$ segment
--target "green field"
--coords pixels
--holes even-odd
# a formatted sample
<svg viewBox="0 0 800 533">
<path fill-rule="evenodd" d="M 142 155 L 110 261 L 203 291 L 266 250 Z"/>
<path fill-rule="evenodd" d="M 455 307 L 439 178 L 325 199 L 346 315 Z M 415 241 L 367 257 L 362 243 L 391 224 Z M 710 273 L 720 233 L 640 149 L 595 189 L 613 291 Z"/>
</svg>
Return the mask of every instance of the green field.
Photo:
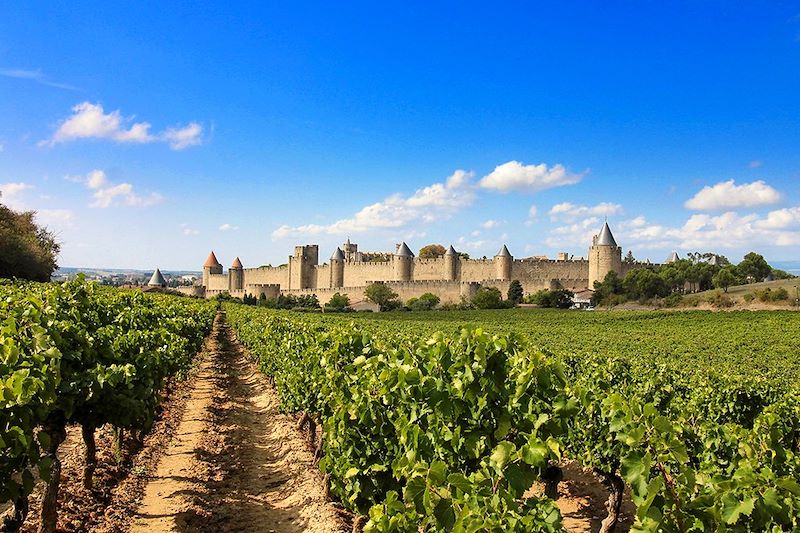
<svg viewBox="0 0 800 533">
<path fill-rule="evenodd" d="M 789 385 L 800 381 L 800 313 L 789 311 L 738 311 L 734 312 L 690 311 L 571 311 L 540 309 L 514 309 L 510 310 L 368 313 L 325 315 L 325 321 L 355 323 L 379 335 L 402 332 L 411 335 L 429 335 L 436 331 L 453 333 L 465 326 L 480 327 L 490 333 L 521 333 L 536 346 L 559 356 L 591 355 L 609 357 L 626 357 L 632 364 L 645 367 L 654 363 L 673 366 L 676 372 L 694 373 L 700 367 L 719 373 L 752 377 L 754 373 L 773 382 Z"/>
</svg>

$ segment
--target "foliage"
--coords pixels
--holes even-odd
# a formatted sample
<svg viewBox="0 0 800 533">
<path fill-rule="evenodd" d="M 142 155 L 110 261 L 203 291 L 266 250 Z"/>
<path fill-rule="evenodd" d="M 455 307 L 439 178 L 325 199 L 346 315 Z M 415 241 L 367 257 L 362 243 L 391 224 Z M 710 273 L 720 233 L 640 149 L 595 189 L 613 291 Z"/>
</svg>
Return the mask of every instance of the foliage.
<svg viewBox="0 0 800 533">
<path fill-rule="evenodd" d="M 607 273 L 602 282 L 595 281 L 593 288 L 594 292 L 591 299 L 593 305 L 603 304 L 607 305 L 611 297 L 615 295 L 621 295 L 623 291 L 623 286 L 618 274 L 612 270 Z"/>
<path fill-rule="evenodd" d="M 720 288 L 727 293 L 729 286 L 736 284 L 739 278 L 737 268 L 732 266 L 728 266 L 721 269 L 712 279 L 713 283 L 716 288 Z"/>
<path fill-rule="evenodd" d="M 774 290 L 768 286 L 767 288 L 759 290 L 753 290 L 753 296 L 762 302 L 769 302 L 786 301 L 789 297 L 788 291 L 782 287 Z"/>
<path fill-rule="evenodd" d="M 515 305 L 523 302 L 524 292 L 521 283 L 517 280 L 512 280 L 509 286 L 507 294 L 507 300 L 511 303 Z"/>
<path fill-rule="evenodd" d="M 430 244 L 422 247 L 419 251 L 419 258 L 435 258 L 440 257 L 445 255 L 446 251 L 445 247 L 440 244 Z"/>
<path fill-rule="evenodd" d="M 541 307 L 552 308 L 567 309 L 573 305 L 574 292 L 564 289 L 559 289 L 553 290 L 543 289 L 530 296 L 527 300 L 530 303 L 535 304 Z"/>
<path fill-rule="evenodd" d="M 634 531 L 792 531 L 800 528 L 800 407 L 798 343 L 800 320 L 793 312 L 553 313 L 532 311 L 436 313 L 417 318 L 414 313 L 343 318 L 274 316 L 252 308 L 227 306 L 232 325 L 268 374 L 274 377 L 284 410 L 318 415 L 323 424 L 323 457 L 319 466 L 331 476 L 331 490 L 347 507 L 370 517 L 365 531 L 473 530 L 560 531 L 560 514 L 546 497 L 523 501 L 520 497 L 551 461 L 567 456 L 608 478 L 624 479 L 637 506 Z M 491 336 L 480 329 L 457 329 L 467 319 L 510 332 Z M 526 329 L 547 352 L 536 350 L 518 331 Z M 784 343 L 769 342 L 779 334 Z M 442 328 L 457 334 L 435 333 Z"/>
<path fill-rule="evenodd" d="M 471 304 L 478 309 L 499 309 L 508 307 L 508 305 L 503 301 L 501 291 L 495 287 L 480 287 L 476 292 L 471 299 Z"/>
<path fill-rule="evenodd" d="M 55 240 L 55 236 L 44 227 L 37 224 L 35 220 L 36 211 L 17 212 L 0 203 L 0 278 L 16 278 L 37 281 L 49 281 L 53 272 L 57 267 L 56 261 L 61 245 Z"/>
<path fill-rule="evenodd" d="M 343 295 L 337 292 L 330 298 L 329 302 L 325 304 L 324 309 L 327 312 L 340 312 L 349 309 L 350 303 L 349 297 L 347 295 Z"/>
<path fill-rule="evenodd" d="M 739 263 L 738 268 L 739 271 L 744 278 L 750 282 L 761 282 L 771 273 L 772 269 L 763 256 L 754 252 L 750 252 L 744 256 L 743 260 Z"/>
<path fill-rule="evenodd" d="M 149 429 L 155 416 L 163 384 L 168 377 L 184 374 L 212 323 L 216 307 L 212 302 L 139 292 L 104 289 L 79 279 L 62 284 L 0 283 L 0 313 L 4 318 L 0 327 L 0 382 L 5 387 L 0 404 L 0 500 L 25 498 L 32 488 L 32 469 L 47 480 L 52 456 L 44 453 L 50 446 L 54 424 L 78 423 L 92 429 L 105 424 L 141 431 Z M 43 425 L 44 431 L 35 430 Z"/>
<path fill-rule="evenodd" d="M 417 298 L 412 298 L 408 300 L 407 305 L 412 311 L 425 311 L 434 309 L 440 302 L 440 298 L 432 293 L 426 293 Z"/>
<path fill-rule="evenodd" d="M 373 283 L 365 287 L 364 294 L 367 299 L 380 306 L 380 311 L 388 311 L 397 309 L 403 305 L 398 298 L 398 294 L 393 291 L 388 285 L 381 283 Z"/>
<path fill-rule="evenodd" d="M 665 297 L 670 293 L 670 289 L 664 279 L 655 272 L 649 268 L 642 268 L 629 271 L 622 283 L 625 294 L 629 299 L 642 301 L 657 297 Z"/>
</svg>

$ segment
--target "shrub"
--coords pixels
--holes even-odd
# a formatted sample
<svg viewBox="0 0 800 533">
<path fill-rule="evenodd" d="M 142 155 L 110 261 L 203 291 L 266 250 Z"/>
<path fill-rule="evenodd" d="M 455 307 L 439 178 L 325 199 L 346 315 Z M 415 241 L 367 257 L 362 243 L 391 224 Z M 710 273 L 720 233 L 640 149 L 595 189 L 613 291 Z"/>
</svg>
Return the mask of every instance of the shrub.
<svg viewBox="0 0 800 533">
<path fill-rule="evenodd" d="M 670 308 L 679 306 L 683 300 L 683 296 L 677 293 L 673 293 L 663 299 L 663 306 Z"/>
<path fill-rule="evenodd" d="M 568 290 L 564 289 L 551 290 L 543 289 L 532 295 L 528 300 L 532 303 L 542 307 L 566 309 L 572 306 L 573 302 L 574 293 Z"/>
<path fill-rule="evenodd" d="M 518 280 L 514 280 L 510 283 L 507 295 L 507 299 L 515 305 L 520 304 L 523 300 L 524 292 L 521 284 Z"/>
<path fill-rule="evenodd" d="M 364 294 L 366 298 L 379 306 L 381 311 L 388 311 L 397 309 L 403 306 L 402 305 L 398 298 L 398 294 L 391 290 L 391 288 L 382 283 L 373 283 L 366 287 Z"/>
<path fill-rule="evenodd" d="M 755 295 L 751 293 L 747 293 L 743 295 L 743 300 L 748 303 L 752 302 L 755 298 Z"/>
<path fill-rule="evenodd" d="M 328 303 L 325 304 L 324 309 L 327 312 L 340 312 L 345 311 L 349 309 L 350 303 L 348 295 L 343 295 L 338 292 L 331 297 Z"/>
<path fill-rule="evenodd" d="M 502 295 L 499 289 L 495 287 L 481 287 L 472 298 L 471 302 L 473 306 L 479 309 L 498 309 L 507 307 L 506 303 L 502 300 Z"/>
<path fill-rule="evenodd" d="M 434 309 L 440 302 L 440 298 L 432 293 L 425 293 L 419 297 L 408 300 L 407 305 L 408 308 L 413 311 L 422 311 Z"/>
</svg>

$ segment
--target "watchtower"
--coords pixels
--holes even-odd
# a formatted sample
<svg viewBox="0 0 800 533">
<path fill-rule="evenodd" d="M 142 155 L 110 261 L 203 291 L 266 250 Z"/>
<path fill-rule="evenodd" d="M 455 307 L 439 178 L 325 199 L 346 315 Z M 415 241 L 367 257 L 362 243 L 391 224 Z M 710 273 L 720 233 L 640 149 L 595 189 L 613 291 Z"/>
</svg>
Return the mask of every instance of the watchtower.
<svg viewBox="0 0 800 533">
<path fill-rule="evenodd" d="M 397 252 L 393 257 L 395 279 L 398 281 L 410 281 L 412 277 L 412 271 L 414 255 L 404 241 L 398 248 Z"/>
<path fill-rule="evenodd" d="M 237 256 L 229 269 L 229 274 L 228 278 L 229 282 L 229 292 L 240 291 L 244 289 L 244 281 L 243 266 L 239 258 Z"/>
<path fill-rule="evenodd" d="M 495 275 L 497 280 L 506 281 L 510 281 L 512 274 L 512 270 L 513 258 L 505 244 L 494 258 L 495 270 Z"/>
<path fill-rule="evenodd" d="M 458 274 L 459 255 L 451 244 L 444 256 L 445 270 L 444 275 L 444 279 L 450 281 L 456 281 Z"/>
<path fill-rule="evenodd" d="M 595 281 L 602 282 L 609 271 L 613 271 L 620 275 L 622 271 L 622 248 L 618 246 L 606 221 L 600 233 L 594 236 L 592 245 L 589 250 L 589 288 L 593 290 Z"/>
<path fill-rule="evenodd" d="M 288 267 L 289 269 L 289 289 L 299 289 L 314 288 L 315 283 L 314 274 L 314 267 L 318 265 L 319 249 L 319 245 L 307 245 L 303 246 L 296 246 L 294 250 L 294 255 L 289 257 Z"/>
<path fill-rule="evenodd" d="M 330 259 L 330 288 L 339 288 L 344 286 L 344 271 L 345 255 L 341 248 L 337 248 Z"/>
<path fill-rule="evenodd" d="M 211 251 L 207 259 L 203 265 L 203 286 L 207 288 L 209 287 L 210 277 L 211 274 L 222 274 L 223 270 L 222 266 L 217 259 L 213 251 Z"/>
</svg>

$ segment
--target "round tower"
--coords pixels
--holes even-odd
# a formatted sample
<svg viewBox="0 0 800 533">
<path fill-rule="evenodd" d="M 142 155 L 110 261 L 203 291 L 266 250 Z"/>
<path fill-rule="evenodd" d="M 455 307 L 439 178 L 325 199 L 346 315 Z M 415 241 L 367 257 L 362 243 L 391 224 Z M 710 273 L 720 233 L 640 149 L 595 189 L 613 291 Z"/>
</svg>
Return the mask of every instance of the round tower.
<svg viewBox="0 0 800 533">
<path fill-rule="evenodd" d="M 396 254 L 393 256 L 395 279 L 398 281 L 411 281 L 412 275 L 412 270 L 414 255 L 404 241 L 399 247 Z"/>
<path fill-rule="evenodd" d="M 203 286 L 207 288 L 209 287 L 210 277 L 211 274 L 222 274 L 223 268 L 217 259 L 213 251 L 211 251 L 207 259 L 203 265 Z"/>
<path fill-rule="evenodd" d="M 330 259 L 330 277 L 331 275 L 330 284 L 330 288 L 339 288 L 344 286 L 344 268 L 345 258 L 343 250 L 337 247 L 336 251 L 333 254 Z"/>
<path fill-rule="evenodd" d="M 602 282 L 609 271 L 613 271 L 620 275 L 622 272 L 622 249 L 617 244 L 606 221 L 600 233 L 593 237 L 593 243 L 589 250 L 589 288 L 593 290 L 595 281 Z"/>
<path fill-rule="evenodd" d="M 495 275 L 497 280 L 506 281 L 511 281 L 513 258 L 505 244 L 494 258 L 495 270 Z"/>
<path fill-rule="evenodd" d="M 243 290 L 244 286 L 243 266 L 238 256 L 234 261 L 229 269 L 229 292 L 238 291 Z"/>
<path fill-rule="evenodd" d="M 458 266 L 459 256 L 451 244 L 444 256 L 445 267 L 444 278 L 445 280 L 454 281 L 457 279 L 458 271 Z"/>
</svg>

